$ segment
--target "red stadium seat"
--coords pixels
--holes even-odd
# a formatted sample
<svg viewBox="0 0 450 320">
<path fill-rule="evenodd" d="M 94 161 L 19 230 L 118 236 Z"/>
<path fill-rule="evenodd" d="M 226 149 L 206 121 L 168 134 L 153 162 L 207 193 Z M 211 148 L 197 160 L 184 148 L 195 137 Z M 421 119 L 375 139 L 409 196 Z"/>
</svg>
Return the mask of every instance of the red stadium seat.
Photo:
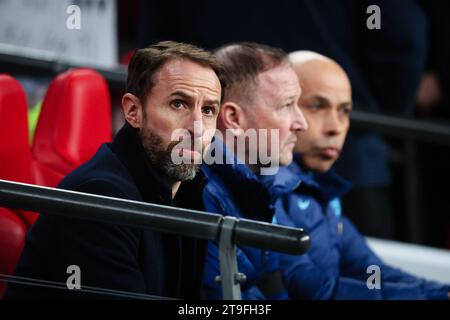
<svg viewBox="0 0 450 320">
<path fill-rule="evenodd" d="M 91 69 L 72 69 L 60 75 L 53 80 L 45 97 L 36 130 L 32 148 L 33 158 L 35 159 L 34 168 L 36 183 L 48 186 L 56 186 L 65 175 L 91 158 L 102 143 L 110 141 L 112 137 L 110 100 L 108 87 L 101 75 Z"/>
<path fill-rule="evenodd" d="M 31 160 L 31 153 L 29 145 L 26 96 L 19 82 L 13 78 L 7 75 L 0 75 L 0 179 L 11 180 L 21 182 L 32 183 Z M 0 207 L 0 274 L 6 274 L 8 275 L 12 273 L 20 256 L 25 240 L 26 226 L 24 221 L 20 217 L 28 216 L 31 221 L 36 215 L 32 213 L 27 213 Z M 2 295 L 6 286 L 4 282 L 0 282 L 0 298 Z"/>
<path fill-rule="evenodd" d="M 55 187 L 65 175 L 91 158 L 102 143 L 110 141 L 112 137 L 110 100 L 108 88 L 103 78 L 95 71 L 88 69 L 72 69 L 58 76 L 53 80 L 44 99 L 34 138 L 33 147 L 29 147 L 28 119 L 26 97 L 18 81 L 8 75 L 0 75 L 0 179 L 37 184 L 46 186 Z M 35 221 L 37 214 L 30 212 L 0 208 L 0 274 L 11 274 L 14 270 L 24 245 L 26 231 Z M 0 298 L 5 289 L 5 284 L 0 281 Z"/>
<path fill-rule="evenodd" d="M 1 161 L 0 170 L 0 177 L 3 179 L 30 183 L 32 180 L 32 174 L 30 165 L 32 156 L 30 150 L 29 142 L 27 106 L 25 93 L 17 80 L 7 75 L 0 75 L 0 157 Z"/>
<path fill-rule="evenodd" d="M 26 227 L 22 220 L 12 211 L 4 208 L 0 208 L 0 275 L 11 275 L 14 271 L 24 246 L 26 234 Z M 3 295 L 6 288 L 6 283 L 0 280 L 0 300 Z"/>
</svg>

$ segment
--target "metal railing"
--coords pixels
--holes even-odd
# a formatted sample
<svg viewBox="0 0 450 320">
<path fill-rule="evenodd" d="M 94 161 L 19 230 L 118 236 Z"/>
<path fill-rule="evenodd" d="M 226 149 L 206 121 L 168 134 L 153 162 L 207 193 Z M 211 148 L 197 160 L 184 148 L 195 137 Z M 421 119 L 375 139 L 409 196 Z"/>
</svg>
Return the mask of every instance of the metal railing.
<svg viewBox="0 0 450 320">
<path fill-rule="evenodd" d="M 109 197 L 9 181 L 0 179 L 0 206 L 16 209 L 35 211 L 45 214 L 52 214 L 142 228 L 153 231 L 180 235 L 218 242 L 220 253 L 220 277 L 224 299 L 240 299 L 240 280 L 244 278 L 238 271 L 235 251 L 237 245 L 243 245 L 292 254 L 304 254 L 310 246 L 310 236 L 302 229 L 288 227 L 250 220 L 242 219 L 186 209 Z"/>
<path fill-rule="evenodd" d="M 384 134 L 396 136 L 405 139 L 425 142 L 450 146 L 450 124 L 443 124 L 429 121 L 417 120 L 403 117 L 353 110 L 350 115 L 351 119 L 351 126 L 366 130 L 369 129 L 377 131 Z"/>
</svg>

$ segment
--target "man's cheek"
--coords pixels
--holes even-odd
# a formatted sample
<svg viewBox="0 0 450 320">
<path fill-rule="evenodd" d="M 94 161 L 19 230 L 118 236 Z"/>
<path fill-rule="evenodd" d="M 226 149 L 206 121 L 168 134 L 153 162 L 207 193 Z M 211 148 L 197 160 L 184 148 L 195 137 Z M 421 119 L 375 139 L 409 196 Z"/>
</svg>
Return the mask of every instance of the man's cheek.
<svg viewBox="0 0 450 320">
<path fill-rule="evenodd" d="M 205 130 L 202 137 L 203 144 L 204 146 L 210 144 L 216 132 L 216 128 L 215 126 L 213 127 L 205 128 Z"/>
<path fill-rule="evenodd" d="M 217 117 L 213 118 L 209 118 L 205 120 L 204 120 L 203 124 L 205 131 L 212 131 L 216 130 L 217 126 Z"/>
<path fill-rule="evenodd" d="M 203 140 L 202 145 L 202 152 L 204 152 L 209 149 L 209 148 L 211 145 L 211 139 L 206 139 L 208 140 Z"/>
<path fill-rule="evenodd" d="M 162 134 L 161 137 L 163 140 L 163 142 L 162 142 L 166 150 L 171 151 L 175 145 L 176 145 L 182 142 L 183 140 L 181 134 L 169 134 L 171 135 Z"/>
</svg>

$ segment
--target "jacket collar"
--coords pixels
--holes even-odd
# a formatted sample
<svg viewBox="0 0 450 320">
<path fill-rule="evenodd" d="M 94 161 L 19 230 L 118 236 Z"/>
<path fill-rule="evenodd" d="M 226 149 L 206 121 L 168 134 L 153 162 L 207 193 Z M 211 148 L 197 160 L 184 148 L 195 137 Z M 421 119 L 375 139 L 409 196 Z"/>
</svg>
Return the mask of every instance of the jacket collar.
<svg viewBox="0 0 450 320">
<path fill-rule="evenodd" d="M 297 190 L 301 191 L 307 189 L 312 191 L 320 197 L 323 201 L 327 202 L 335 198 L 339 198 L 346 193 L 352 188 L 352 184 L 347 180 L 339 176 L 332 170 L 325 173 L 316 173 L 306 170 L 302 164 L 301 159 L 301 155 L 295 154 L 293 163 L 289 167 L 289 168 L 293 174 L 300 177 L 302 184 Z"/>
<path fill-rule="evenodd" d="M 223 164 L 217 163 L 202 166 L 202 169 L 207 177 L 211 180 L 220 179 L 227 190 L 233 195 L 233 200 L 238 206 L 242 214 L 248 218 L 266 221 L 271 221 L 273 216 L 273 211 L 275 203 L 278 197 L 285 193 L 291 192 L 297 187 L 300 182 L 298 178 L 290 174 L 276 175 L 258 175 L 251 171 L 247 165 L 238 160 L 234 153 L 219 139 L 215 139 L 211 144 L 217 157 L 223 159 Z M 283 171 L 287 168 L 280 167 Z"/>
</svg>

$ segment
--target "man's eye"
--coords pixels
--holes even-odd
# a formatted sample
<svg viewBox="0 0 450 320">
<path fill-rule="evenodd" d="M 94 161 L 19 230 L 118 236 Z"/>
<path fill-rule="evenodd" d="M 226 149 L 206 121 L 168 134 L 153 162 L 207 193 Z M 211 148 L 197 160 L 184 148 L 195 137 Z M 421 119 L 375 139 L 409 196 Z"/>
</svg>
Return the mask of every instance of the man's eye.
<svg viewBox="0 0 450 320">
<path fill-rule="evenodd" d="M 295 103 L 293 102 L 289 102 L 291 103 L 287 103 L 285 106 L 285 107 L 290 108 L 294 107 L 295 105 Z"/>
<path fill-rule="evenodd" d="M 351 111 L 351 108 L 342 108 L 341 111 L 342 114 L 347 116 L 350 115 Z"/>
<path fill-rule="evenodd" d="M 314 111 L 319 110 L 320 110 L 322 106 L 321 103 L 313 103 L 311 104 L 310 104 L 306 107 L 309 109 Z"/>
<path fill-rule="evenodd" d="M 215 114 L 216 113 L 216 109 L 213 107 L 204 107 L 203 109 L 203 113 L 207 115 L 211 115 L 210 116 Z"/>
<path fill-rule="evenodd" d="M 350 114 L 352 110 L 351 108 L 345 108 L 344 110 L 345 114 Z"/>
<path fill-rule="evenodd" d="M 175 100 L 171 102 L 171 104 L 174 108 L 179 109 L 183 108 L 185 104 L 184 103 L 183 101 L 179 100 Z"/>
</svg>

